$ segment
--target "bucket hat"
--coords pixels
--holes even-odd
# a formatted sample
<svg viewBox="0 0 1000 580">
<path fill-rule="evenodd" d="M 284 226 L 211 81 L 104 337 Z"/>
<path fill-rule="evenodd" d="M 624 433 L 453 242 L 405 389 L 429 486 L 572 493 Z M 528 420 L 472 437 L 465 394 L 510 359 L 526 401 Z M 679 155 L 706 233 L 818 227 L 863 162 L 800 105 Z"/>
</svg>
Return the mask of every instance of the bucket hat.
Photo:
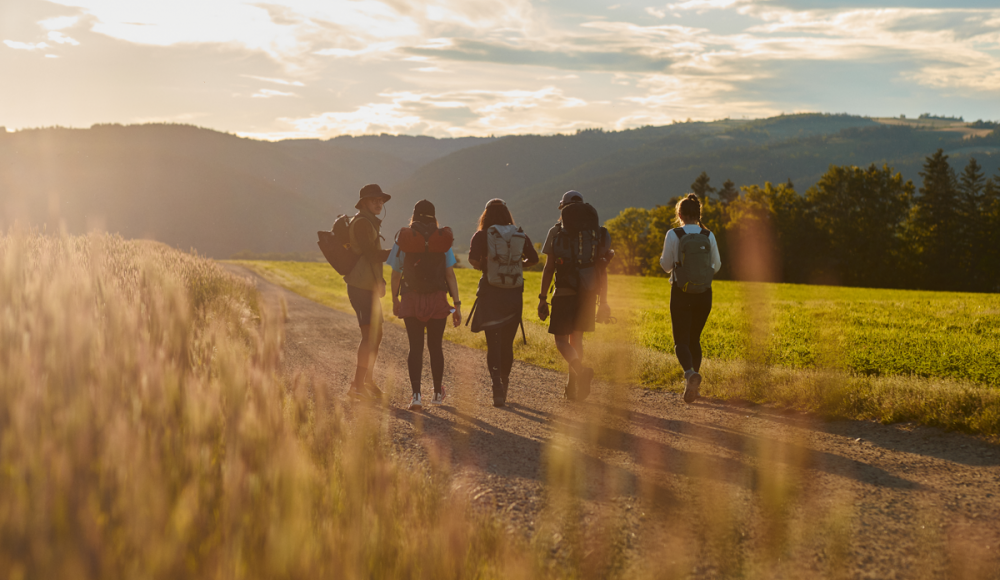
<svg viewBox="0 0 1000 580">
<path fill-rule="evenodd" d="M 361 202 L 367 199 L 380 198 L 385 202 L 390 200 L 391 196 L 383 192 L 379 185 L 375 184 L 368 184 L 361 188 L 359 201 L 355 205 L 355 209 L 361 209 Z"/>
</svg>

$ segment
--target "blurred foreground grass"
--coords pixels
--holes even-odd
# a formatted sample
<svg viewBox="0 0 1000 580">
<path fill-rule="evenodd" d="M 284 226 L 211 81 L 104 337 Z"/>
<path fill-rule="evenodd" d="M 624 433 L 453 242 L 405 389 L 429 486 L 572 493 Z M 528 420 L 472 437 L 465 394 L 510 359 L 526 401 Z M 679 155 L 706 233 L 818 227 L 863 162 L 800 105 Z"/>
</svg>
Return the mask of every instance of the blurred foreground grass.
<svg viewBox="0 0 1000 580">
<path fill-rule="evenodd" d="M 714 283 L 713 310 L 702 340 L 705 354 L 703 394 L 786 406 L 830 416 L 895 422 L 908 421 L 1000 437 L 1000 304 L 999 295 L 869 289 L 718 281 Z M 585 355 L 603 379 L 678 390 L 682 376 L 674 356 L 669 314 L 669 284 L 667 279 L 611 276 L 609 294 L 617 324 L 598 326 L 597 332 L 587 335 Z M 314 300 L 351 313 L 343 280 L 328 264 L 293 262 L 237 262 L 263 275 L 267 279 Z M 565 369 L 565 364 L 535 312 L 540 285 L 540 272 L 526 272 L 524 316 L 529 345 L 515 341 L 515 357 L 546 368 Z M 466 318 L 474 300 L 479 272 L 467 269 L 456 269 Z M 485 350 L 485 336 L 448 326 L 446 340 Z M 391 297 L 383 298 L 384 312 L 391 313 Z"/>
<path fill-rule="evenodd" d="M 282 343 L 279 323 L 261 312 L 253 285 L 223 272 L 214 262 L 187 255 L 153 242 L 125 241 L 115 236 L 57 237 L 15 233 L 0 237 L 0 302 L 3 306 L 0 353 L 0 579 L 148 578 L 451 578 L 524 576 L 533 561 L 519 554 L 493 517 L 468 515 L 463 498 L 441 483 L 450 466 L 415 469 L 394 457 L 381 433 L 379 421 L 362 413 L 349 423 L 325 391 L 300 381 L 289 384 L 276 374 Z"/>
</svg>

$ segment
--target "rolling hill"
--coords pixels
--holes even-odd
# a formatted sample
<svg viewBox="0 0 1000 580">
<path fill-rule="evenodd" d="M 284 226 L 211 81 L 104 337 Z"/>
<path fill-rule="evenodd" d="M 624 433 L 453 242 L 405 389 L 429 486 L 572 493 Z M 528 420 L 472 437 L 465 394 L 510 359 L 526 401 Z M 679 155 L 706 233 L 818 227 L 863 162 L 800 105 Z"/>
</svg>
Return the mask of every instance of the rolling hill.
<svg viewBox="0 0 1000 580">
<path fill-rule="evenodd" d="M 739 185 L 792 181 L 802 193 L 832 165 L 886 163 L 917 182 L 924 157 L 941 148 L 951 155 L 956 170 L 973 154 L 992 176 L 1000 163 L 1000 133 L 975 138 L 955 125 L 927 127 L 889 124 L 858 116 L 806 114 L 763 119 L 684 123 L 614 132 L 588 130 L 566 135 L 447 139 L 389 135 L 264 142 L 185 125 L 97 125 L 89 129 L 48 128 L 0 134 L 0 228 L 19 222 L 52 229 L 63 226 L 73 234 L 101 228 L 130 238 L 146 237 L 222 259 L 238 252 L 315 252 L 315 230 L 329 227 L 335 215 L 352 211 L 361 184 L 376 182 L 394 196 L 386 215 L 386 238 L 408 219 L 413 203 L 425 197 L 436 204 L 440 221 L 454 228 L 459 249 L 464 249 L 486 200 L 501 196 L 534 241 L 540 241 L 557 216 L 557 200 L 566 189 L 579 189 L 607 220 L 626 207 L 659 205 L 687 191 L 698 174 L 706 170 L 716 187 L 729 178 Z"/>
</svg>

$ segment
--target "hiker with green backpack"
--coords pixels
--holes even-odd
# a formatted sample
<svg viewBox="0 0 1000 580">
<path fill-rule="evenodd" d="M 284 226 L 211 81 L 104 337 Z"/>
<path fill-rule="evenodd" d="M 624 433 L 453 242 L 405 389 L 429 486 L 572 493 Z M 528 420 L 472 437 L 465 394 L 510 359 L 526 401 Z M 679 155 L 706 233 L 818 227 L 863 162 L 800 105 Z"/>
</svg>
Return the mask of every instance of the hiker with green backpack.
<svg viewBox="0 0 1000 580">
<path fill-rule="evenodd" d="M 676 204 L 675 213 L 680 226 L 667 231 L 659 264 L 671 277 L 670 312 L 676 355 L 685 373 L 684 402 L 691 403 L 699 397 L 699 390 L 702 379 L 700 372 L 702 357 L 700 337 L 712 308 L 712 279 L 722 266 L 715 235 L 701 224 L 701 203 L 696 194 L 690 193 Z"/>
<path fill-rule="evenodd" d="M 483 272 L 477 291 L 477 298 L 469 318 L 472 332 L 485 332 L 487 343 L 487 362 L 491 378 L 494 407 L 505 406 L 509 385 L 509 377 L 513 362 L 513 345 L 519 325 L 523 328 L 522 318 L 524 282 L 522 269 L 538 263 L 538 255 L 528 236 L 516 224 L 504 201 L 500 199 L 492 199 L 487 204 L 479 220 L 477 232 L 472 237 L 468 259 L 470 265 Z"/>
<path fill-rule="evenodd" d="M 583 332 L 594 332 L 598 313 L 602 322 L 610 322 L 610 309 L 607 303 L 607 265 L 614 255 L 609 232 L 600 225 L 597 210 L 585 202 L 579 192 L 571 190 L 562 195 L 559 205 L 560 219 L 549 231 L 542 249 L 546 257 L 538 303 L 538 315 L 541 320 L 550 319 L 548 332 L 554 335 L 557 348 L 569 366 L 565 397 L 572 401 L 583 401 L 589 396 L 594 370 L 583 365 Z M 551 317 L 547 300 L 549 287 L 554 277 L 555 287 L 551 301 Z"/>
</svg>

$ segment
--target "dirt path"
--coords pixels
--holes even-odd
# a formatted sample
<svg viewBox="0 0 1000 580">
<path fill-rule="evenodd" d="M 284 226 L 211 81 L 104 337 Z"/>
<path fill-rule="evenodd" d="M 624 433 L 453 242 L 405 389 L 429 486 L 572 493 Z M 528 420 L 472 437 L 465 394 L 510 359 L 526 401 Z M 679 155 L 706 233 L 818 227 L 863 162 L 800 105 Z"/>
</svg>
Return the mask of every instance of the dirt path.
<svg viewBox="0 0 1000 580">
<path fill-rule="evenodd" d="M 599 384 L 587 403 L 568 403 L 561 396 L 566 375 L 515 362 L 507 408 L 493 409 L 483 352 L 445 342 L 447 405 L 416 412 L 405 410 L 411 393 L 406 373 L 407 342 L 404 329 L 388 323 L 376 370 L 377 381 L 387 392 L 386 427 L 398 449 L 413 458 L 446 457 L 452 466 L 453 487 L 463 488 L 482 505 L 494 505 L 515 528 L 530 532 L 560 529 L 557 512 L 549 508 L 567 487 L 583 500 L 575 513 L 591 541 L 620 543 L 625 554 L 646 553 L 647 571 L 665 575 L 678 571 L 705 578 L 725 576 L 903 578 L 939 577 L 1000 578 L 1000 447 L 966 436 L 929 428 L 850 421 L 830 421 L 758 407 L 746 407 L 707 398 L 686 406 L 678 394 Z M 287 303 L 285 370 L 319 378 L 335 396 L 344 393 L 353 373 L 358 331 L 353 315 L 335 311 L 269 283 L 247 271 L 227 266 L 255 279 L 266 303 L 277 312 L 280 299 Z M 424 394 L 432 393 L 429 365 L 424 361 Z M 551 535 L 556 551 L 561 536 Z"/>
</svg>

